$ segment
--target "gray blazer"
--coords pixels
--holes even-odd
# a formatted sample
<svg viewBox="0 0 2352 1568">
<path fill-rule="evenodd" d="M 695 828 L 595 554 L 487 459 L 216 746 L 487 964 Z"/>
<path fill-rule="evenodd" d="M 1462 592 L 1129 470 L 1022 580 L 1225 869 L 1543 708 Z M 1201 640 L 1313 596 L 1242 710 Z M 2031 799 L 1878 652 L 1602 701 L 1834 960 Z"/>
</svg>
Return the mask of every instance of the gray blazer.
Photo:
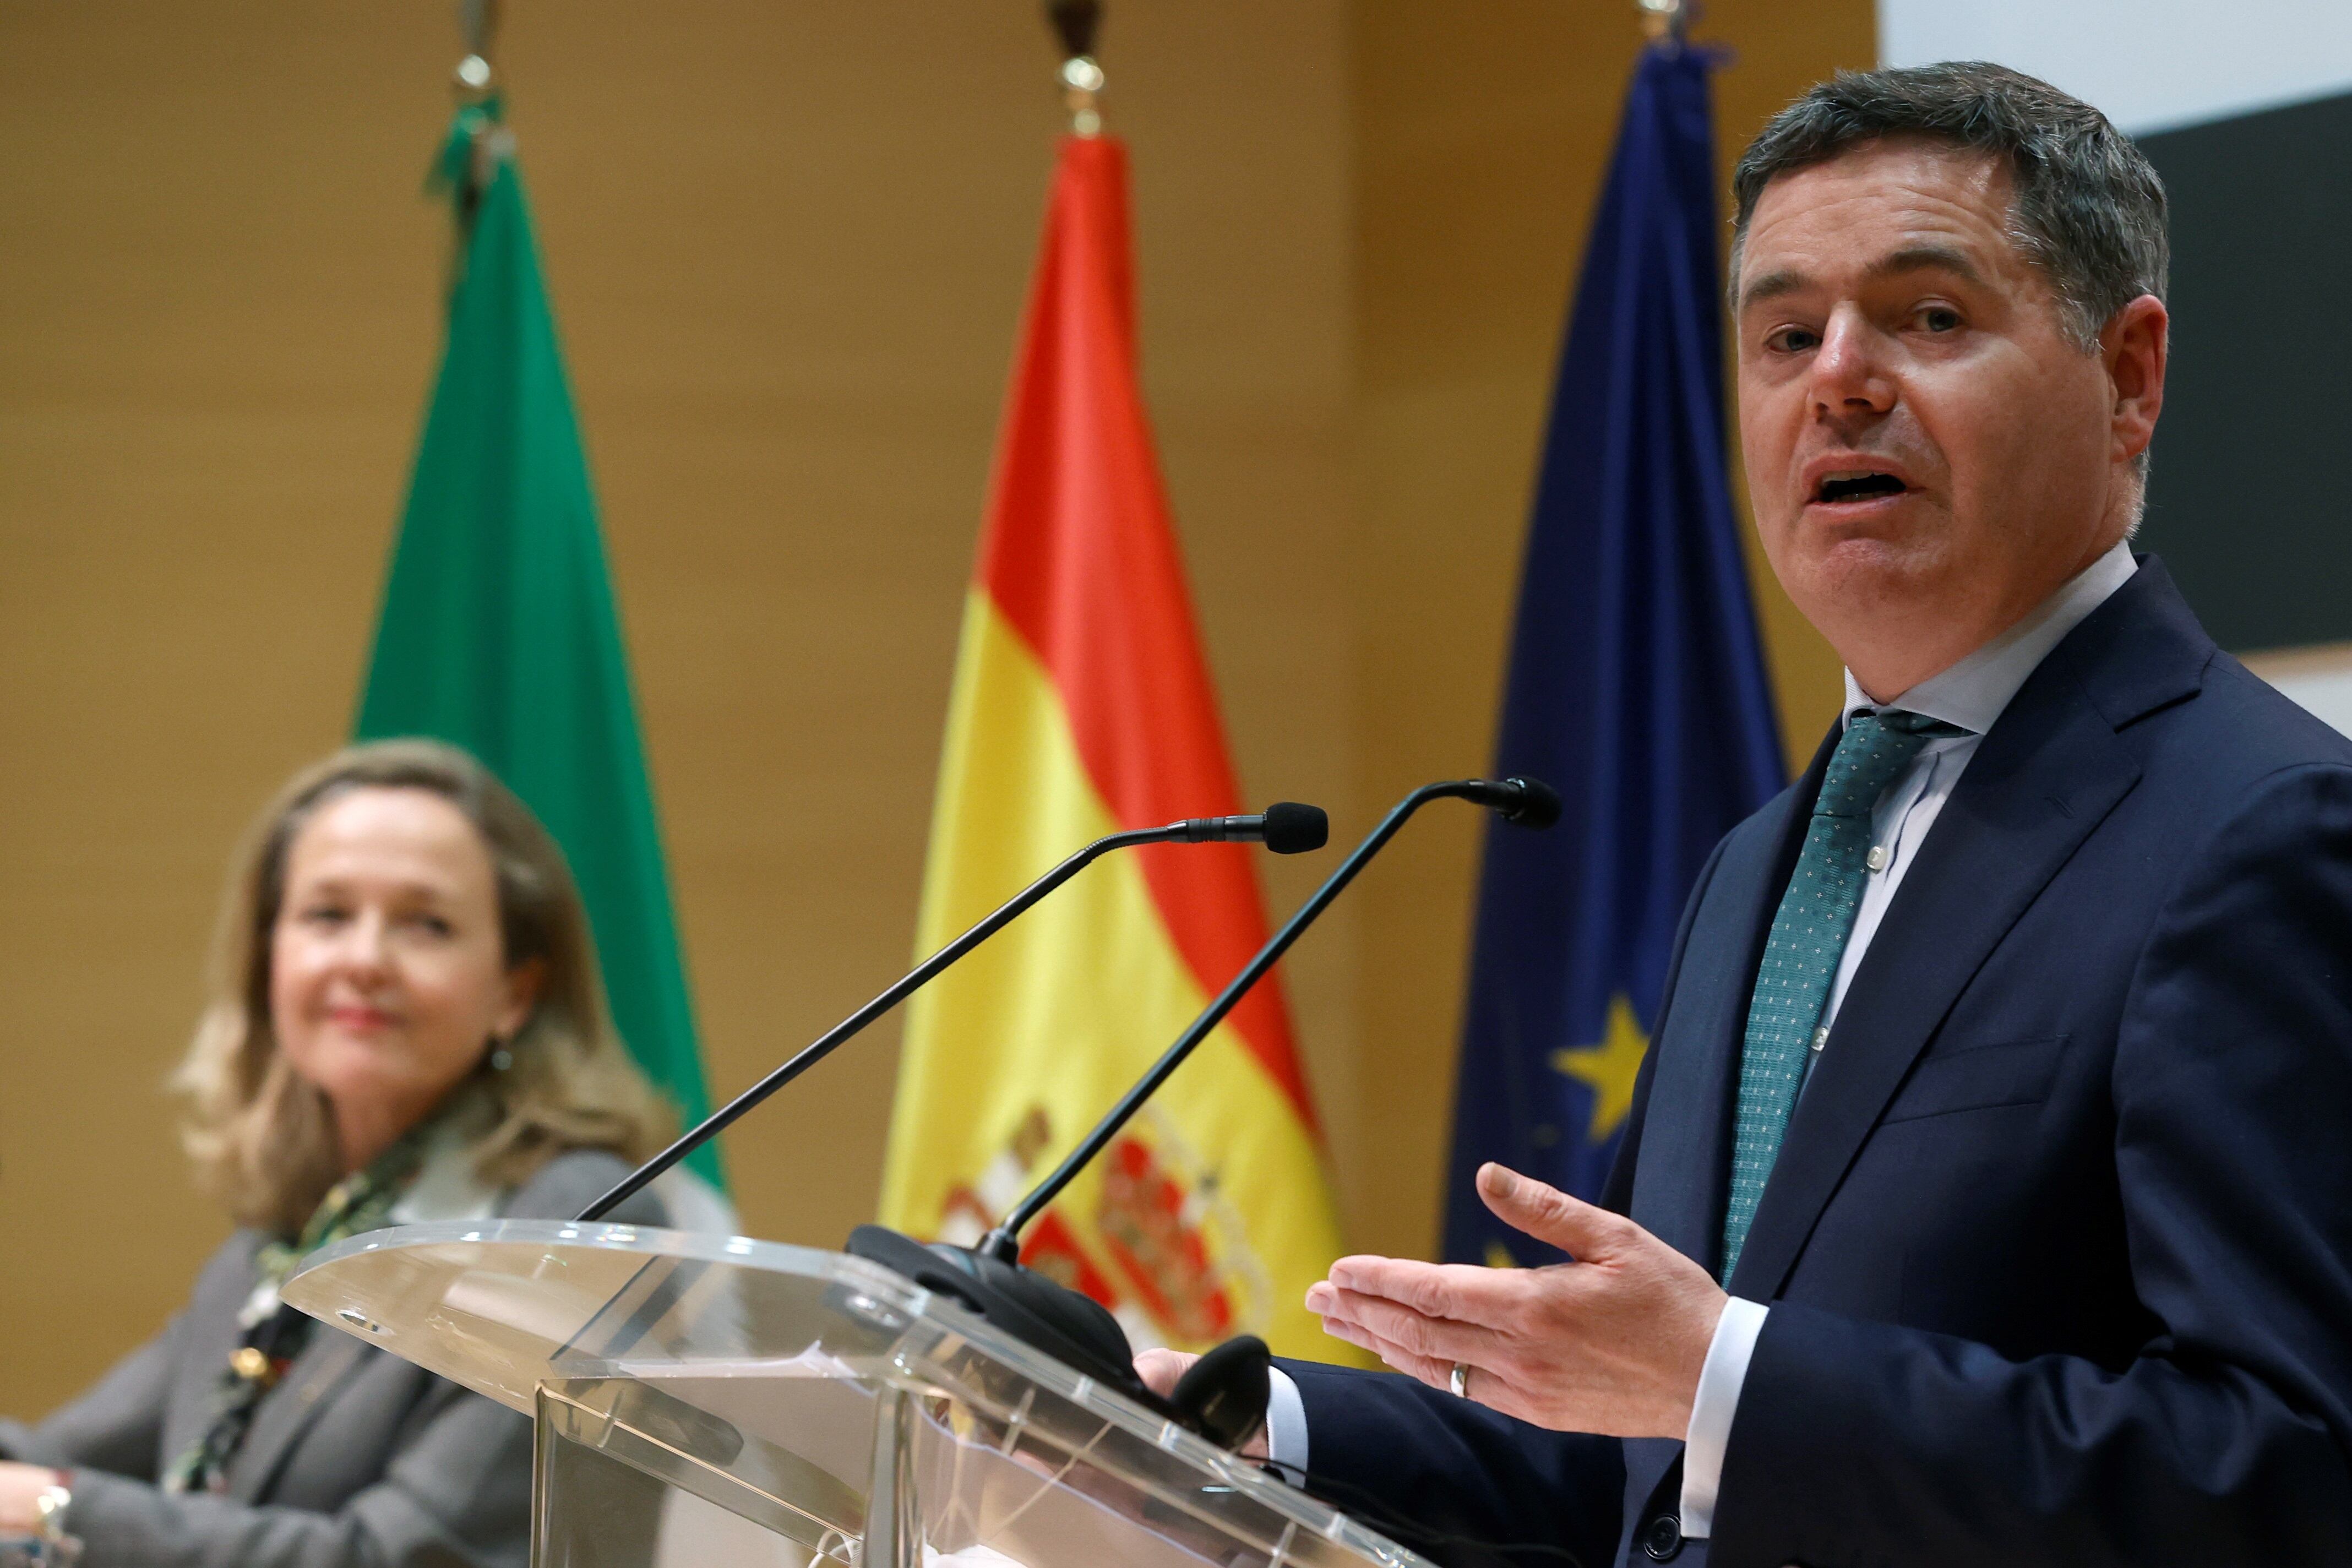
<svg viewBox="0 0 2352 1568">
<path fill-rule="evenodd" d="M 264 1400 L 228 1474 L 228 1495 L 170 1495 L 153 1484 L 165 1467 L 205 1429 L 219 1379 L 239 1338 L 237 1313 L 254 1289 L 258 1232 L 236 1232 L 201 1271 L 189 1302 L 159 1336 L 119 1363 L 92 1390 L 32 1428 L 0 1420 L 0 1456 L 76 1471 L 65 1528 L 85 1542 L 85 1568 L 525 1568 L 534 1437 L 530 1419 L 339 1331 L 322 1327 Z M 498 1211 L 506 1217 L 568 1218 L 613 1185 L 629 1168 L 611 1153 L 582 1151 L 558 1156 L 525 1184 L 502 1195 Z M 650 1192 L 620 1207 L 613 1220 L 659 1226 L 666 1216 Z"/>
</svg>

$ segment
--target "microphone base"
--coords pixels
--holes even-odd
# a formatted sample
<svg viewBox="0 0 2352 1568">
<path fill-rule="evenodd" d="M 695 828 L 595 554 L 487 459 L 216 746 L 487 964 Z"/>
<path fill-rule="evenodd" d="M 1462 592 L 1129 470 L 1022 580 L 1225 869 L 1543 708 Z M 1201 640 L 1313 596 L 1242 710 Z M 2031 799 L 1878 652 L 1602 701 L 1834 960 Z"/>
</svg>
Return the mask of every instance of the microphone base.
<svg viewBox="0 0 2352 1568">
<path fill-rule="evenodd" d="M 1098 1382 L 1172 1415 L 1137 1377 L 1131 1347 L 1117 1320 L 1097 1302 L 1036 1272 L 986 1252 L 939 1243 L 926 1244 L 886 1227 L 864 1224 L 852 1231 L 845 1250 L 955 1300 L 1001 1330 Z"/>
<path fill-rule="evenodd" d="M 1221 1447 L 1237 1449 L 1263 1426 L 1269 1392 L 1269 1352 L 1255 1336 L 1240 1336 L 1202 1357 L 1166 1398 L 1149 1388 L 1135 1371 L 1133 1350 L 1117 1319 L 1100 1303 L 1002 1255 L 997 1248 L 1010 1247 L 1017 1257 L 1017 1240 L 999 1227 L 974 1248 L 924 1243 L 884 1226 L 863 1225 L 853 1230 L 845 1250 L 960 1303 L 1004 1332 Z"/>
</svg>

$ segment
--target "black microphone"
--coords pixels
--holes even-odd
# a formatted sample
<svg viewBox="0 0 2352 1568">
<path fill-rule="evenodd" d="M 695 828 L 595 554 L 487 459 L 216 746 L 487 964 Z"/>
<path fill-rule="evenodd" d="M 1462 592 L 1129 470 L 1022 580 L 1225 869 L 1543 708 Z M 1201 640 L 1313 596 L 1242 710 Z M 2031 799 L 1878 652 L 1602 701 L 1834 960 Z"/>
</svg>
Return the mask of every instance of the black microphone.
<svg viewBox="0 0 2352 1568">
<path fill-rule="evenodd" d="M 1053 1172 L 973 1248 L 922 1243 L 878 1226 L 860 1226 L 850 1237 L 846 1249 L 961 1302 L 990 1321 L 1134 1400 L 1232 1449 L 1239 1447 L 1263 1425 L 1267 1395 L 1267 1347 L 1254 1336 L 1239 1336 L 1201 1358 L 1166 1399 L 1149 1391 L 1134 1373 L 1132 1350 L 1115 1317 L 1097 1302 L 1018 1264 L 1020 1234 L 1109 1142 L 1139 1110 L 1422 805 L 1441 798 L 1466 798 L 1530 829 L 1555 823 L 1561 806 L 1557 793 L 1540 781 L 1515 776 L 1502 781 L 1444 781 L 1422 786 L 1398 804 Z"/>
<path fill-rule="evenodd" d="M 1328 816 L 1320 807 L 1280 801 L 1258 815 L 1190 819 L 1180 825 L 1185 830 L 1179 842 L 1255 840 L 1263 842 L 1271 852 L 1285 855 L 1319 849 L 1328 842 Z"/>
<path fill-rule="evenodd" d="M 1003 1222 L 983 1237 L 976 1249 L 1004 1262 L 1018 1261 L 1019 1235 L 1109 1142 L 1131 1117 L 1188 1057 L 1422 805 L 1439 798 L 1463 798 L 1498 813 L 1505 821 L 1539 831 L 1557 822 L 1561 804 L 1556 790 L 1539 781 L 1517 776 L 1500 781 L 1444 781 L 1422 786 L 1399 804 L 1263 947 L 1147 1072 L 1044 1182 L 1024 1197 Z"/>
<path fill-rule="evenodd" d="M 1563 805 L 1557 791 L 1543 782 L 1518 775 L 1498 781 L 1465 781 L 1462 797 L 1496 812 L 1507 823 L 1534 830 L 1543 830 L 1557 824 Z"/>
<path fill-rule="evenodd" d="M 1115 849 L 1160 843 L 1178 844 L 1244 840 L 1262 841 L 1272 853 L 1294 854 L 1321 847 L 1328 840 L 1328 816 L 1319 807 L 1282 801 L 1255 815 L 1187 819 L 1155 828 L 1129 830 L 1102 837 L 1073 854 L 780 1067 L 703 1121 L 590 1205 L 578 1217 L 583 1223 L 598 1219 L 653 1182 L 731 1123 L 812 1067 L 1102 855 Z"/>
</svg>

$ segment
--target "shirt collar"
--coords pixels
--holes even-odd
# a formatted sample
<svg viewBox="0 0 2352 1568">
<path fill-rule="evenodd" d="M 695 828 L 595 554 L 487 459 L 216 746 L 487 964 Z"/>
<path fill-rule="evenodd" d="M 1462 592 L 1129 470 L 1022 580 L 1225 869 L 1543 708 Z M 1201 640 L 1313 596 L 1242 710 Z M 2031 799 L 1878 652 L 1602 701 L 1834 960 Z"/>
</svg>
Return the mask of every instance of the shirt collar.
<svg viewBox="0 0 2352 1568">
<path fill-rule="evenodd" d="M 1920 713 L 1977 734 L 1987 732 L 2030 676 L 2054 647 L 2134 574 L 2137 568 L 2127 541 L 2121 541 L 2058 589 L 2023 619 L 1958 662 L 1880 705 L 1860 689 L 1850 669 L 1844 673 L 1845 703 L 1842 723 L 1854 712 L 1885 706 Z"/>
<path fill-rule="evenodd" d="M 424 1162 L 413 1184 L 385 1217 L 394 1225 L 488 1217 L 495 1214 L 499 1194 L 481 1180 L 475 1167 L 481 1142 L 500 1121 L 501 1111 L 486 1088 L 471 1084 L 460 1089 L 458 1100 L 439 1115 L 425 1137 Z"/>
</svg>

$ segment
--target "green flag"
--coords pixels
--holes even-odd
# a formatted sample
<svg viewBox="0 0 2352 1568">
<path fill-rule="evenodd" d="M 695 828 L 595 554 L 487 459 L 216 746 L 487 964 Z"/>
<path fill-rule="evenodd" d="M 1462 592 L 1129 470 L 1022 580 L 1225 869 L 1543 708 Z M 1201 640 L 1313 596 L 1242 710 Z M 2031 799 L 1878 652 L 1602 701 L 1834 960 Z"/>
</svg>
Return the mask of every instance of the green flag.
<svg viewBox="0 0 2352 1568">
<path fill-rule="evenodd" d="M 588 907 L 614 1023 L 637 1062 L 691 1122 L 709 1109 L 624 647 L 585 461 L 520 178 L 494 100 L 462 110 L 439 171 L 459 197 L 460 250 L 445 353 L 419 447 L 356 725 L 359 739 L 425 735 L 464 746 L 496 772 L 536 813 L 563 847 Z M 714 1184 L 721 1180 L 716 1145 L 707 1145 L 688 1162 Z"/>
</svg>

